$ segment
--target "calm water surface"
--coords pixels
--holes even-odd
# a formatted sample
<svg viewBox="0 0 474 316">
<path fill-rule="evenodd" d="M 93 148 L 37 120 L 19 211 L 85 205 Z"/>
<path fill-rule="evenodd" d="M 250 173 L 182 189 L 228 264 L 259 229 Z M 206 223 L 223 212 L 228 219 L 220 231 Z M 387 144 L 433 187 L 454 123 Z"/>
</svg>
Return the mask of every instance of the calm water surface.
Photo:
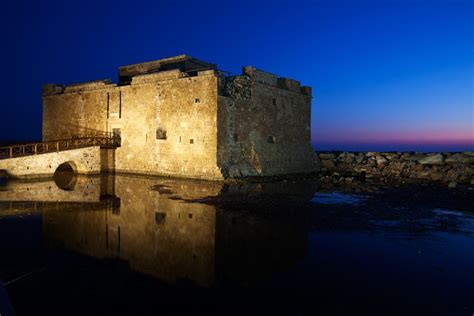
<svg viewBox="0 0 474 316">
<path fill-rule="evenodd" d="M 295 181 L 234 185 L 225 185 L 220 183 L 127 176 L 78 177 L 64 174 L 52 180 L 33 182 L 12 181 L 0 184 L 0 277 L 17 315 L 58 315 L 243 314 L 326 315 L 341 314 L 388 315 L 474 315 L 474 190 L 455 191 L 426 187 L 388 188 L 359 187 L 332 189 L 320 187 L 315 181 Z"/>
</svg>

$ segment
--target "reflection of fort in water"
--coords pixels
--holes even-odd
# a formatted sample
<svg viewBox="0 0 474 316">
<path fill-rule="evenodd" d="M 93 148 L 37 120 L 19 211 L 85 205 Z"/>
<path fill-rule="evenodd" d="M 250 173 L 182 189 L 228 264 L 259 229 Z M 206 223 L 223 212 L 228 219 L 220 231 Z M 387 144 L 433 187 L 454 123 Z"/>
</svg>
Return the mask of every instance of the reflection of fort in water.
<svg viewBox="0 0 474 316">
<path fill-rule="evenodd" d="M 119 259 L 128 262 L 131 269 L 171 282 L 182 280 L 191 280 L 199 285 L 210 286 L 216 282 L 229 280 L 244 283 L 250 282 L 277 270 L 290 267 L 306 255 L 307 241 L 304 214 L 294 210 L 290 220 L 287 215 L 266 216 L 252 212 L 238 212 L 229 210 L 221 203 L 203 203 L 198 201 L 230 196 L 234 198 L 272 194 L 287 194 L 292 191 L 302 193 L 309 201 L 316 189 L 308 185 L 300 186 L 290 183 L 231 185 L 216 182 L 162 179 L 131 176 L 73 177 L 57 177 L 54 181 L 30 182 L 10 182 L 0 194 L 0 211 L 16 210 L 37 208 L 42 210 L 44 239 L 48 246 L 68 249 L 102 259 Z"/>
</svg>

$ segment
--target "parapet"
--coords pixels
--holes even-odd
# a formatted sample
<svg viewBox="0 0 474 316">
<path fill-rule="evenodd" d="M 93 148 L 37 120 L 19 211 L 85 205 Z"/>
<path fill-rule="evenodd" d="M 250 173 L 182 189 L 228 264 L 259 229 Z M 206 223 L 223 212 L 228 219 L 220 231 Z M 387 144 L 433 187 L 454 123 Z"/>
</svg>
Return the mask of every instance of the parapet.
<svg viewBox="0 0 474 316">
<path fill-rule="evenodd" d="M 182 78 L 192 76 L 200 76 L 219 75 L 219 89 L 230 90 L 227 92 L 220 91 L 225 94 L 236 95 L 236 91 L 239 87 L 245 90 L 242 94 L 242 98 L 246 99 L 250 97 L 251 86 L 252 82 L 265 85 L 303 95 L 310 96 L 312 95 L 311 87 L 305 86 L 302 88 L 299 81 L 278 76 L 274 74 L 257 69 L 252 66 L 246 66 L 242 68 L 242 75 L 234 77 L 225 77 L 224 72 L 217 70 L 217 65 L 205 62 L 186 55 L 180 55 L 172 57 L 166 58 L 153 61 L 119 67 L 119 85 L 136 85 Z M 112 83 L 110 79 L 106 79 L 64 86 L 66 85 L 48 84 L 43 86 L 43 96 L 54 95 L 64 93 L 70 93 L 116 87 L 117 85 Z M 237 77 L 241 77 L 244 80 L 238 80 Z"/>
<path fill-rule="evenodd" d="M 132 82 L 132 77 L 172 70 L 178 70 L 182 72 L 196 72 L 202 70 L 213 69 L 217 69 L 217 66 L 194 58 L 187 55 L 180 55 L 172 57 L 166 58 L 153 61 L 119 67 L 119 84 L 126 84 Z"/>
<path fill-rule="evenodd" d="M 298 93 L 301 93 L 300 88 L 300 82 L 292 79 L 281 77 L 282 78 L 278 78 L 278 86 L 279 88 L 291 91 Z"/>
<path fill-rule="evenodd" d="M 70 93 L 83 91 L 87 91 L 101 89 L 106 87 L 112 85 L 112 83 L 110 79 L 101 79 L 103 80 L 99 80 L 82 83 L 74 84 L 66 86 L 64 90 L 64 93 Z"/>
<path fill-rule="evenodd" d="M 154 73 L 134 76 L 132 79 L 131 83 L 132 85 L 148 83 L 168 80 L 175 79 L 177 79 L 185 76 L 185 73 L 183 73 L 178 69 L 173 69 L 175 70 L 171 70 Z"/>
<path fill-rule="evenodd" d="M 312 88 L 309 86 L 304 86 L 300 88 L 302 94 L 310 96 L 312 95 Z"/>
<path fill-rule="evenodd" d="M 300 94 L 311 96 L 312 92 L 311 87 L 307 86 L 302 87 L 299 81 L 288 78 L 282 77 L 278 77 L 277 75 L 259 70 L 251 66 L 246 66 L 242 68 L 242 75 L 247 76 L 251 78 L 258 83 L 263 84 L 285 90 Z"/>
<path fill-rule="evenodd" d="M 45 96 L 54 95 L 63 93 L 64 89 L 64 85 L 54 84 L 44 84 L 42 88 L 42 95 Z"/>
<path fill-rule="evenodd" d="M 250 77 L 253 78 L 256 82 L 267 85 L 277 87 L 277 81 L 278 77 L 276 75 L 266 72 L 257 69 L 251 66 L 244 66 L 242 70 L 242 74 Z"/>
<path fill-rule="evenodd" d="M 191 76 L 186 72 L 182 72 L 178 69 L 174 69 L 172 70 L 162 71 L 155 73 L 140 75 L 132 77 L 131 85 L 143 84 L 148 83 L 157 82 L 175 79 L 183 78 Z M 213 75 L 217 72 L 212 69 L 210 70 L 198 71 L 192 75 L 203 76 Z"/>
<path fill-rule="evenodd" d="M 106 88 L 113 86 L 115 86 L 110 79 L 102 79 L 104 80 L 99 80 L 69 85 L 47 84 L 43 85 L 42 90 L 42 95 L 45 96 L 55 95 L 65 93 L 70 93 L 95 90 Z"/>
</svg>

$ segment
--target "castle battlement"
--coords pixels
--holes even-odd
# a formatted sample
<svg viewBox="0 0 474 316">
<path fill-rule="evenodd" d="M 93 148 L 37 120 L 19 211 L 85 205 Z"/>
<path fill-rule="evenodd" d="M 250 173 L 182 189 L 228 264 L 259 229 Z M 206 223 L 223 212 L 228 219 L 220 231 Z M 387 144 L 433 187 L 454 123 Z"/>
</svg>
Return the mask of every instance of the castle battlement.
<svg viewBox="0 0 474 316">
<path fill-rule="evenodd" d="M 219 71 L 216 65 L 205 62 L 186 55 L 178 55 L 178 56 L 161 59 L 153 61 L 123 66 L 118 68 L 119 81 L 118 85 L 112 83 L 112 79 L 105 79 L 67 85 L 55 84 L 47 84 L 43 86 L 43 96 L 65 93 L 70 93 L 104 89 L 120 86 L 143 84 L 203 75 L 220 74 L 226 79 L 233 76 L 226 77 L 223 72 Z M 241 76 L 248 76 L 256 83 L 307 95 L 311 95 L 311 88 L 306 86 L 302 87 L 299 81 L 283 77 L 257 69 L 252 66 L 243 66 Z"/>
</svg>

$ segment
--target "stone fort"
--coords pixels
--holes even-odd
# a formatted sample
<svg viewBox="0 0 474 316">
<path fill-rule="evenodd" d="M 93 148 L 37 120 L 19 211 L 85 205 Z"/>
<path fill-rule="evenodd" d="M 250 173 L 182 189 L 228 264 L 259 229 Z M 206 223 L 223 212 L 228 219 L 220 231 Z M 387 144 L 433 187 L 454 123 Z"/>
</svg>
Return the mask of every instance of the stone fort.
<svg viewBox="0 0 474 316">
<path fill-rule="evenodd" d="M 47 141 L 78 138 L 104 132 L 112 133 L 121 140 L 119 148 L 101 150 L 102 171 L 133 173 L 218 180 L 222 179 L 309 173 L 318 170 L 317 158 L 310 144 L 310 117 L 312 94 L 311 87 L 300 86 L 300 82 L 258 70 L 251 66 L 243 67 L 241 75 L 227 75 L 215 65 L 184 55 L 120 67 L 118 71 L 118 84 L 108 79 L 70 85 L 48 84 L 43 86 L 43 141 Z"/>
</svg>

